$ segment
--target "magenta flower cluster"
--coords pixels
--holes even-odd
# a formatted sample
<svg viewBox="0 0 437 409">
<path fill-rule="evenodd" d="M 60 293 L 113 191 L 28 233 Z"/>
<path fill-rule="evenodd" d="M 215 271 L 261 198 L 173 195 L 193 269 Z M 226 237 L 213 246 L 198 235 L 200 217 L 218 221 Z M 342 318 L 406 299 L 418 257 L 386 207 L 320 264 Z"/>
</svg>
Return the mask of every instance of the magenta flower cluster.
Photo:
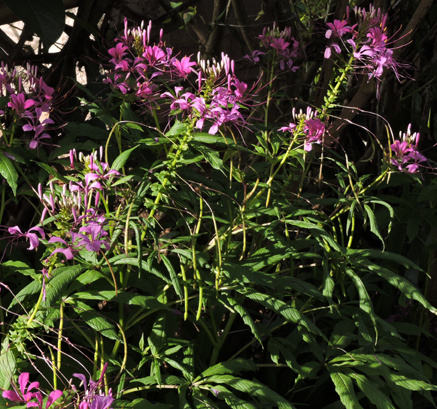
<svg viewBox="0 0 437 409">
<path fill-rule="evenodd" d="M 162 92 L 161 87 L 167 82 L 186 78 L 192 71 L 192 67 L 197 64 L 185 56 L 181 60 L 172 55 L 172 49 L 165 46 L 162 37 L 163 33 L 161 29 L 158 44 L 152 44 L 151 39 L 152 26 L 150 21 L 146 29 L 142 26 L 129 31 L 127 19 L 125 19 L 124 35 L 117 39 L 115 47 L 111 48 L 108 52 L 112 58 L 109 61 L 111 69 L 104 81 L 120 92 L 126 97 L 131 96 L 136 101 L 140 100 L 147 106 L 152 107 L 152 103 L 157 99 Z"/>
<path fill-rule="evenodd" d="M 392 153 L 390 163 L 400 171 L 410 173 L 414 173 L 418 172 L 420 164 L 427 161 L 427 158 L 418 151 L 418 145 L 420 137 L 419 133 L 411 134 L 411 125 L 410 123 L 405 134 L 400 132 L 400 139 L 391 144 L 391 149 Z"/>
<path fill-rule="evenodd" d="M 327 24 L 328 28 L 324 36 L 331 41 L 324 53 L 325 58 L 330 58 L 332 49 L 341 54 L 340 40 L 345 47 L 348 45 L 352 48 L 353 56 L 360 63 L 355 66 L 368 75 L 369 79 L 373 77 L 380 81 L 384 69 L 388 69 L 392 70 L 399 80 L 399 68 L 407 67 L 404 64 L 400 63 L 393 58 L 393 49 L 389 47 L 392 42 L 387 35 L 387 14 L 382 13 L 381 10 L 370 5 L 368 12 L 367 9 L 355 7 L 354 10 L 358 23 L 353 25 L 349 25 L 349 7 L 347 10 L 347 16 L 345 20 L 336 20 L 332 23 Z M 379 81 L 378 85 L 377 93 L 379 98 Z"/>
<path fill-rule="evenodd" d="M 39 382 L 33 382 L 29 384 L 29 373 L 21 373 L 18 379 L 19 386 L 19 390 L 16 389 L 14 385 L 14 391 L 8 390 L 3 391 L 2 396 L 7 399 L 12 401 L 17 402 L 25 403 L 27 408 L 34 407 L 40 409 L 47 409 L 64 393 L 59 390 L 55 390 L 50 393 L 48 397 L 45 405 L 43 405 L 43 394 L 39 391 L 33 391 L 34 389 L 38 389 L 40 385 Z"/>
<path fill-rule="evenodd" d="M 54 89 L 48 86 L 38 73 L 37 67 L 28 65 L 26 69 L 20 69 L 14 68 L 10 71 L 7 66 L 2 61 L 0 69 L 0 96 L 10 99 L 5 106 L 1 107 L 0 114 L 0 121 L 2 122 L 3 132 L 8 132 L 4 129 L 7 118 L 12 119 L 15 125 L 16 121 L 21 126 L 23 131 L 29 133 L 31 138 L 29 145 L 30 149 L 34 149 L 41 145 L 43 140 L 51 137 L 47 131 L 54 122 L 50 117 L 50 113 L 52 108 Z"/>
<path fill-rule="evenodd" d="M 17 226 L 12 227 L 0 226 L 0 228 L 8 232 L 10 236 L 2 237 L 10 240 L 7 246 L 12 246 L 22 239 L 29 241 L 28 251 L 37 249 L 41 241 L 52 251 L 44 262 L 45 266 L 42 271 L 43 279 L 43 299 L 45 299 L 45 281 L 50 278 L 48 266 L 52 265 L 56 262 L 57 254 L 62 255 L 67 261 L 72 260 L 81 251 L 87 251 L 97 253 L 103 249 L 107 251 L 110 247 L 106 227 L 108 223 L 104 211 L 99 209 L 101 201 L 107 199 L 107 183 L 121 174 L 117 171 L 109 168 L 108 164 L 101 161 L 102 157 L 102 148 L 100 154 L 100 161 L 98 161 L 96 152 L 88 156 L 77 155 L 75 149 L 70 152 L 70 166 L 74 169 L 78 156 L 82 163 L 83 169 L 82 181 L 70 182 L 61 187 L 50 182 L 48 192 L 43 192 L 42 184 L 38 184 L 37 195 L 44 207 L 41 219 L 41 224 L 48 215 L 54 218 L 57 229 L 64 233 L 59 236 L 53 235 L 46 241 L 46 233 L 42 227 L 38 226 L 32 227 L 25 233 Z"/>
<path fill-rule="evenodd" d="M 292 37 L 291 32 L 291 27 L 286 27 L 284 30 L 280 31 L 276 25 L 274 22 L 272 29 L 264 27 L 263 34 L 258 36 L 260 43 L 260 50 L 254 50 L 251 56 L 247 55 L 244 58 L 248 59 L 255 63 L 260 63 L 260 60 L 264 55 L 268 61 L 273 61 L 274 65 L 279 65 L 280 69 L 284 71 L 290 71 L 295 72 L 299 67 L 293 64 L 298 55 L 299 49 L 299 42 Z"/>
<path fill-rule="evenodd" d="M 40 388 L 39 382 L 33 382 L 29 384 L 29 373 L 21 373 L 18 379 L 19 391 L 14 385 L 14 390 L 7 390 L 3 391 L 2 396 L 7 399 L 16 402 L 25 403 L 27 408 L 47 409 L 53 405 L 64 393 L 59 390 L 55 390 L 50 393 L 44 405 L 42 392 L 33 390 Z M 97 382 L 90 379 L 88 383 L 85 375 L 78 373 L 73 374 L 73 376 L 80 379 L 84 389 L 84 394 L 78 394 L 76 404 L 73 406 L 78 409 L 110 409 L 114 399 L 110 388 L 107 394 L 103 393 L 101 389 L 103 385 L 103 378 L 108 366 L 107 362 L 102 369 L 100 378 Z M 72 384 L 72 391 L 77 393 L 77 388 Z"/>
<path fill-rule="evenodd" d="M 38 185 L 38 197 L 45 207 L 41 218 L 42 222 L 47 214 L 54 216 L 65 226 L 70 226 L 68 234 L 64 237 L 52 236 L 47 243 L 59 246 L 51 252 L 49 259 L 54 255 L 59 253 L 65 256 L 66 260 L 72 260 L 79 251 L 84 250 L 97 253 L 103 248 L 107 251 L 110 246 L 107 240 L 108 233 L 104 228 L 107 223 L 104 213 L 99 210 L 99 206 L 101 199 L 105 200 L 105 183 L 120 175 L 118 171 L 109 168 L 108 164 L 97 160 L 97 152 L 87 156 L 79 155 L 84 165 L 84 176 L 83 181 L 75 182 L 70 181 L 69 184 L 65 184 L 56 191 L 53 183 L 50 184 L 50 193 L 42 193 L 42 185 Z M 71 150 L 70 155 L 70 166 L 75 169 L 76 150 Z M 100 161 L 102 158 L 102 150 L 100 150 Z"/>
<path fill-rule="evenodd" d="M 76 373 L 72 375 L 81 380 L 81 384 L 84 388 L 84 393 L 81 397 L 77 407 L 79 409 L 110 409 L 111 406 L 114 400 L 112 396 L 112 391 L 110 388 L 107 395 L 101 390 L 103 383 L 104 375 L 108 367 L 108 363 L 106 363 L 101 371 L 101 375 L 98 381 L 93 381 L 91 378 L 88 383 L 85 374 Z M 76 389 L 73 385 L 73 389 L 76 390 Z"/>
<path fill-rule="evenodd" d="M 326 130 L 325 125 L 317 116 L 317 111 L 313 111 L 309 106 L 304 114 L 301 110 L 297 115 L 294 108 L 292 112 L 294 122 L 292 122 L 287 126 L 280 128 L 279 131 L 286 132 L 291 132 L 292 136 L 296 132 L 296 128 L 304 137 L 304 150 L 308 152 L 312 150 L 314 144 L 321 144 Z"/>
<path fill-rule="evenodd" d="M 125 20 L 124 35 L 117 40 L 116 46 L 108 51 L 112 58 L 110 62 L 113 67 L 105 81 L 123 94 L 125 99 L 129 96 L 151 108 L 155 108 L 159 98 L 159 105 L 169 104 L 173 115 L 182 113 L 185 117 L 192 121 L 194 127 L 202 131 L 207 126 L 209 134 L 216 134 L 222 125 L 230 124 L 245 125 L 245 120 L 239 109 L 250 99 L 247 84 L 237 79 L 234 70 L 234 62 L 226 55 L 222 54 L 220 62 L 201 60 L 199 54 L 197 63 L 186 56 L 180 59 L 172 55 L 173 51 L 163 43 L 161 30 L 158 44 L 151 44 L 151 22 L 144 30 L 143 25 L 130 31 Z M 181 80 L 187 80 L 189 74 L 193 74 L 193 78 L 197 78 L 197 89 L 190 92 L 184 92 L 184 87 L 180 85 Z M 178 85 L 170 88 L 171 84 L 177 81 Z"/>
<path fill-rule="evenodd" d="M 220 63 L 212 59 L 212 64 L 208 61 L 201 60 L 199 55 L 199 64 L 200 68 L 196 71 L 198 87 L 195 93 L 189 92 L 182 93 L 184 87 L 174 87 L 174 93 L 168 92 L 161 94 L 161 98 L 167 98 L 170 102 L 170 106 L 173 115 L 181 113 L 190 120 L 195 128 L 201 130 L 208 126 L 208 133 L 213 135 L 217 133 L 222 125 L 231 124 L 245 126 L 245 120 L 240 110 L 242 106 L 247 105 L 248 101 L 251 97 L 247 84 L 237 79 L 234 70 L 234 61 L 230 60 L 227 55 L 223 54 Z"/>
</svg>

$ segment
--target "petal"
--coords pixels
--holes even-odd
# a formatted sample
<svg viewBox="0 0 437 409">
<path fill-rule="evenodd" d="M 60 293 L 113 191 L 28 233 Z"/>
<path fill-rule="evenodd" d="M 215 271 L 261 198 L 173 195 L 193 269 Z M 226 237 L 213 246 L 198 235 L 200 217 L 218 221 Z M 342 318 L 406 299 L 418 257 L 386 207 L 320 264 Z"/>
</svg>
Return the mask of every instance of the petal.
<svg viewBox="0 0 437 409">
<path fill-rule="evenodd" d="M 24 397 L 26 385 L 28 384 L 29 380 L 29 373 L 23 373 L 19 376 L 18 380 L 21 392 Z"/>
<path fill-rule="evenodd" d="M 73 376 L 79 378 L 83 384 L 85 389 L 89 388 L 88 387 L 87 379 L 86 378 L 84 374 L 77 373 L 73 373 Z"/>
<path fill-rule="evenodd" d="M 72 260 L 74 257 L 70 248 L 62 249 L 64 248 L 57 248 L 50 254 L 52 255 L 56 253 L 63 253 L 67 260 Z"/>
<path fill-rule="evenodd" d="M 32 250 L 38 247 L 39 245 L 39 240 L 38 236 L 34 233 L 27 233 L 26 235 L 29 240 L 30 244 L 28 250 Z"/>
<path fill-rule="evenodd" d="M 30 231 L 28 232 L 35 231 L 39 232 L 42 237 L 45 238 L 45 233 L 42 227 L 36 226 L 28 230 Z"/>
<path fill-rule="evenodd" d="M 56 391 L 51 392 L 47 400 L 46 407 L 46 409 L 51 406 L 51 404 L 57 400 L 63 393 L 63 392 L 59 390 L 54 390 Z"/>
<path fill-rule="evenodd" d="M 11 391 L 7 390 L 5 391 L 3 391 L 2 396 L 7 399 L 14 401 L 22 401 L 22 399 L 15 391 Z"/>
</svg>

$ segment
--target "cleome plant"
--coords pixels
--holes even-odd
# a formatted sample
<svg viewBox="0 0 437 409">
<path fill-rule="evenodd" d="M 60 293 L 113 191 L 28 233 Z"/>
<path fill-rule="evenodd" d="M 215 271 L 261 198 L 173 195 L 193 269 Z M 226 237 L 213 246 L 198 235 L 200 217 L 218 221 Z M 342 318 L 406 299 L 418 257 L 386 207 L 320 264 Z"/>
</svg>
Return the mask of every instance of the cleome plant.
<svg viewBox="0 0 437 409">
<path fill-rule="evenodd" d="M 437 388 L 435 341 L 437 314 L 432 294 L 435 265 L 436 194 L 434 153 L 421 147 L 424 139 L 415 123 L 399 128 L 399 139 L 384 116 L 357 108 L 359 115 L 379 124 L 375 133 L 364 122 L 342 119 L 341 109 L 351 84 L 357 77 L 374 86 L 374 101 L 380 101 L 386 77 L 409 82 L 411 67 L 396 57 L 398 33 L 389 36 L 391 20 L 380 8 L 371 6 L 348 8 L 343 19 L 333 19 L 311 34 L 321 44 L 318 65 L 331 63 L 332 71 L 323 98 L 318 98 L 323 70 L 319 68 L 300 97 L 288 97 L 283 83 L 309 67 L 305 55 L 312 42 L 278 21 L 253 40 L 259 45 L 239 61 L 224 53 L 215 58 L 183 56 L 166 44 L 164 33 L 150 24 L 134 27 L 127 19 L 100 62 L 102 93 L 96 95 L 79 82 L 67 109 L 60 106 L 61 94 L 49 85 L 36 67 L 16 68 L 1 67 L 0 221 L 1 225 L 0 304 L 1 349 L 0 354 L 0 407 L 76 409 L 169 408 L 343 408 L 414 409 L 434 407 Z M 362 159 L 340 134 L 346 126 L 357 139 L 364 135 L 372 157 Z M 248 66 L 260 73 L 253 81 L 244 77 Z M 75 112 L 75 120 L 63 121 L 62 111 Z"/>
</svg>

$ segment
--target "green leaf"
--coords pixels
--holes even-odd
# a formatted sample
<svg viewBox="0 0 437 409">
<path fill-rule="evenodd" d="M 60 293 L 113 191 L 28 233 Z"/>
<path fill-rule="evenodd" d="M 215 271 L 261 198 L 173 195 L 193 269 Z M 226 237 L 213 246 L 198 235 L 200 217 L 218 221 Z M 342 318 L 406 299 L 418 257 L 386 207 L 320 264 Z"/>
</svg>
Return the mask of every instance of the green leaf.
<svg viewBox="0 0 437 409">
<path fill-rule="evenodd" d="M 345 272 L 351 279 L 354 285 L 358 292 L 360 307 L 362 310 L 369 314 L 373 324 L 376 336 L 375 344 L 378 337 L 378 331 L 376 323 L 376 316 L 373 309 L 373 304 L 368 293 L 366 288 L 360 277 L 352 270 L 346 267 Z"/>
<path fill-rule="evenodd" d="M 231 308 L 235 310 L 241 317 L 242 318 L 244 323 L 250 328 L 252 333 L 259 343 L 263 346 L 259 332 L 257 327 L 254 321 L 246 309 L 235 300 L 231 297 L 227 297 L 227 300 Z"/>
<path fill-rule="evenodd" d="M 410 379 L 402 375 L 399 375 L 394 373 L 390 373 L 388 378 L 397 385 L 409 390 L 414 391 L 428 390 L 437 391 L 437 386 L 418 380 L 414 379 Z"/>
<path fill-rule="evenodd" d="M 121 153 L 114 161 L 111 167 L 111 169 L 118 171 L 124 166 L 130 155 L 132 151 L 136 149 L 139 145 L 138 145 L 134 147 Z"/>
<path fill-rule="evenodd" d="M 219 156 L 219 155 L 216 151 L 209 148 L 205 146 L 200 145 L 196 145 L 195 148 L 197 150 L 203 155 L 205 159 L 213 168 L 218 170 L 222 172 L 226 175 L 225 168 L 223 161 Z"/>
<path fill-rule="evenodd" d="M 339 369 L 332 366 L 327 366 L 331 379 L 335 385 L 335 389 L 340 398 L 341 401 L 346 408 L 347 409 L 364 409 L 359 403 L 355 393 L 353 383 L 350 377 L 339 370 Z"/>
<path fill-rule="evenodd" d="M 196 378 L 194 382 L 195 382 L 201 379 L 205 380 L 197 383 L 199 384 L 208 382 L 208 379 L 203 379 L 210 377 L 214 375 L 233 374 L 238 374 L 242 371 L 257 371 L 258 369 L 254 362 L 251 360 L 247 360 L 242 358 L 238 358 L 233 360 L 219 363 L 205 370 Z"/>
<path fill-rule="evenodd" d="M 25 263 L 19 260 L 15 261 L 11 260 L 5 261 L 7 262 L 2 262 L 1 265 L 3 272 L 2 279 L 11 274 L 20 274 L 32 277 L 34 279 L 38 279 L 41 274 L 36 272 L 35 270 Z"/>
<path fill-rule="evenodd" d="M 36 280 L 30 283 L 21 290 L 16 295 L 9 305 L 8 309 L 11 309 L 15 304 L 23 302 L 28 296 L 35 294 L 40 292 L 42 287 L 42 280 L 40 279 L 41 280 Z"/>
<path fill-rule="evenodd" d="M 385 247 L 385 243 L 383 238 L 379 231 L 376 221 L 375 216 L 371 208 L 366 204 L 364 204 L 364 207 L 368 216 L 369 220 L 370 228 L 371 232 L 375 234 L 380 240 L 382 243 L 384 249 Z"/>
<path fill-rule="evenodd" d="M 49 308 L 53 302 L 58 301 L 62 292 L 67 286 L 69 284 L 86 270 L 85 266 L 76 265 L 78 266 L 69 266 L 57 268 L 53 273 L 52 279 L 46 280 L 46 300 L 41 304 Z"/>
<path fill-rule="evenodd" d="M 380 390 L 377 384 L 376 384 L 367 378 L 363 375 L 348 371 L 350 377 L 352 377 L 356 382 L 358 386 L 364 393 L 369 400 L 379 409 L 396 409 L 392 403 L 389 397 Z"/>
<path fill-rule="evenodd" d="M 402 388 L 395 388 L 397 389 L 393 390 L 391 394 L 394 402 L 398 407 L 400 409 L 413 409 L 413 402 L 411 398 L 411 391 L 406 390 Z"/>
<path fill-rule="evenodd" d="M 173 409 L 174 407 L 173 405 L 156 402 L 153 403 L 145 399 L 141 398 L 138 398 L 133 401 L 129 401 L 117 399 L 111 404 L 111 409 L 147 409 Z"/>
<path fill-rule="evenodd" d="M 276 338 L 273 337 L 269 339 L 268 346 L 268 350 L 270 351 L 272 360 L 277 364 L 279 364 L 279 352 L 281 352 L 285 360 L 287 365 L 296 373 L 301 374 L 301 368 L 297 361 L 290 344 L 291 342 L 283 338 L 276 337 Z"/>
<path fill-rule="evenodd" d="M 161 271 L 154 267 L 149 263 L 143 260 L 141 263 L 141 267 L 143 271 L 146 271 L 151 273 L 155 275 L 164 281 L 168 284 L 172 285 L 172 281 L 164 275 Z M 137 267 L 138 269 L 138 259 L 136 258 L 120 258 L 122 259 L 118 259 L 112 264 L 117 265 L 132 265 Z M 151 254 L 148 259 L 153 259 L 154 255 L 155 254 Z M 110 263 L 112 263 L 112 259 L 108 261 L 110 261 Z"/>
<path fill-rule="evenodd" d="M 35 161 L 35 163 L 43 169 L 50 175 L 54 176 L 57 179 L 65 183 L 66 183 L 70 182 L 63 176 L 59 173 L 52 167 L 47 164 L 41 162 Z"/>
<path fill-rule="evenodd" d="M 12 190 L 15 197 L 17 186 L 18 174 L 11 160 L 7 157 L 1 152 L 0 153 L 0 174 L 5 178 Z"/>
<path fill-rule="evenodd" d="M 220 399 L 224 399 L 227 404 L 230 407 L 234 409 L 256 409 L 260 406 L 255 406 L 251 403 L 244 400 L 236 396 L 235 394 L 225 387 L 221 385 L 216 385 L 211 387 L 210 391 Z"/>
<path fill-rule="evenodd" d="M 65 8 L 62 0 L 5 0 L 4 3 L 30 28 L 40 37 L 44 45 L 45 52 L 48 52 L 50 46 L 56 42 L 63 33 L 65 25 Z"/>
<path fill-rule="evenodd" d="M 148 338 L 149 345 L 151 346 L 152 353 L 154 356 L 163 351 L 160 351 L 164 346 L 168 344 L 168 340 L 173 337 L 177 329 L 177 323 L 175 314 L 172 312 L 167 313 L 167 312 L 160 311 L 157 316 L 154 322 L 152 330 Z"/>
<path fill-rule="evenodd" d="M 168 257 L 163 254 L 161 254 L 161 258 L 169 273 L 171 281 L 176 292 L 180 299 L 183 299 L 183 296 L 182 289 L 179 282 L 178 277 Z"/>
<path fill-rule="evenodd" d="M 419 302 L 424 307 L 433 313 L 437 315 L 437 309 L 432 306 L 421 293 L 419 289 L 413 285 L 410 281 L 403 277 L 387 269 L 373 263 L 369 261 L 359 261 L 358 264 L 377 274 L 381 277 L 387 281 L 392 285 L 400 290 L 404 295 L 410 299 L 413 299 Z"/>
<path fill-rule="evenodd" d="M 80 292 L 76 293 L 68 298 L 75 299 L 79 299 L 104 300 L 108 301 L 121 303 L 129 305 L 137 305 L 147 309 L 153 309 L 170 310 L 166 305 L 161 303 L 154 297 L 150 296 L 146 296 L 129 292 L 121 292 L 119 291 L 116 297 L 115 291 L 110 290 L 98 291 L 92 290 L 85 292 Z"/>
<path fill-rule="evenodd" d="M 7 336 L 2 343 L 2 348 L 0 356 L 0 389 L 6 390 L 10 388 L 12 378 L 15 373 L 16 367 L 16 363 L 15 358 L 13 354 L 10 349 L 9 340 Z"/>
<path fill-rule="evenodd" d="M 177 136 L 185 133 L 186 131 L 187 133 L 187 125 L 177 120 L 176 121 L 175 123 L 171 128 L 165 135 L 168 136 Z"/>
<path fill-rule="evenodd" d="M 315 324 L 296 309 L 268 294 L 262 294 L 251 288 L 247 287 L 243 288 L 238 288 L 238 291 L 244 294 L 249 298 L 258 302 L 270 309 L 283 316 L 288 321 L 304 327 L 309 331 L 321 337 L 326 341 L 328 341 L 326 337 Z"/>
<path fill-rule="evenodd" d="M 294 406 L 286 399 L 263 384 L 255 380 L 248 380 L 239 378 L 229 375 L 223 375 L 211 377 L 210 381 L 215 383 L 227 385 L 241 392 L 247 393 L 250 396 L 259 398 L 261 402 L 269 402 L 273 403 L 279 407 L 279 409 L 294 409 Z"/>
<path fill-rule="evenodd" d="M 115 326 L 109 322 L 107 318 L 100 314 L 89 306 L 81 301 L 77 300 L 68 299 L 68 302 L 72 304 L 75 310 L 83 321 L 93 329 L 102 335 L 108 338 L 115 340 L 120 340 L 115 330 Z"/>
</svg>

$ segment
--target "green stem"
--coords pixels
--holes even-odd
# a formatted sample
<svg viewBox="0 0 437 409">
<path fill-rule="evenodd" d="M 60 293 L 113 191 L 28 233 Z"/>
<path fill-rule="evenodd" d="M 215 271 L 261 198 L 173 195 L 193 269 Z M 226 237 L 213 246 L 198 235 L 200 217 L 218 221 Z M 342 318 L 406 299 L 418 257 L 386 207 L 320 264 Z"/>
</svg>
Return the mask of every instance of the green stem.
<svg viewBox="0 0 437 409">
<path fill-rule="evenodd" d="M 153 207 L 148 215 L 147 220 L 151 219 L 153 218 L 159 204 L 161 200 L 163 192 L 170 178 L 170 174 L 174 169 L 181 155 L 190 136 L 190 134 L 186 133 L 183 138 L 181 143 L 178 148 L 172 161 L 170 164 L 165 177 L 162 182 L 161 187 L 155 200 Z M 141 237 L 141 241 L 144 241 L 147 231 L 147 224 L 144 229 Z M 171 154 L 172 150 L 175 148 L 173 144 L 168 153 Z"/>
<path fill-rule="evenodd" d="M 282 167 L 285 162 L 289 156 L 293 146 L 296 138 L 293 138 L 290 143 L 282 159 L 277 168 L 274 172 L 270 172 L 270 176 L 266 184 L 270 191 L 270 187 L 273 180 L 276 175 Z M 253 199 L 252 198 L 247 205 L 248 209 L 252 203 L 255 202 L 258 197 L 263 193 L 266 188 L 266 186 L 259 191 Z M 299 132 L 295 132 L 296 136 Z M 266 206 L 268 206 L 268 202 L 266 202 Z M 272 169 L 274 165 L 272 163 Z"/>
<path fill-rule="evenodd" d="M 0 213 L 0 224 L 2 224 L 2 220 L 5 208 L 5 185 L 1 185 L 1 196 Z"/>
<path fill-rule="evenodd" d="M 49 351 L 50 351 L 52 367 L 53 375 L 53 389 L 57 389 L 57 382 L 56 367 L 56 363 L 54 354 L 51 346 L 49 346 Z"/>
<path fill-rule="evenodd" d="M 64 305 L 63 301 L 61 301 L 60 310 L 60 318 L 58 334 L 57 353 L 57 366 L 58 372 L 61 368 L 61 363 L 62 355 L 61 351 L 62 343 L 62 338 L 64 319 Z"/>
<path fill-rule="evenodd" d="M 355 60 L 354 54 L 351 54 L 351 55 L 341 75 L 337 80 L 336 78 L 336 85 L 333 89 L 333 90 L 328 92 L 326 103 L 323 107 L 323 111 L 320 119 L 324 119 L 327 110 L 331 108 L 331 106 L 335 101 L 339 92 L 339 90 L 341 86 L 346 78 L 349 72 L 352 68 L 353 61 Z"/>
<path fill-rule="evenodd" d="M 236 312 L 232 312 L 229 317 L 224 330 L 220 338 L 219 339 L 217 344 L 213 349 L 210 360 L 210 367 L 216 364 L 217 362 L 219 353 L 223 345 L 232 326 L 238 314 Z"/>
<path fill-rule="evenodd" d="M 32 323 L 39 309 L 39 308 L 44 296 L 44 286 L 42 285 L 40 294 L 37 302 L 35 306 L 34 310 L 27 323 L 28 327 Z M 53 268 L 51 265 L 48 274 L 50 275 L 51 272 Z"/>
</svg>

